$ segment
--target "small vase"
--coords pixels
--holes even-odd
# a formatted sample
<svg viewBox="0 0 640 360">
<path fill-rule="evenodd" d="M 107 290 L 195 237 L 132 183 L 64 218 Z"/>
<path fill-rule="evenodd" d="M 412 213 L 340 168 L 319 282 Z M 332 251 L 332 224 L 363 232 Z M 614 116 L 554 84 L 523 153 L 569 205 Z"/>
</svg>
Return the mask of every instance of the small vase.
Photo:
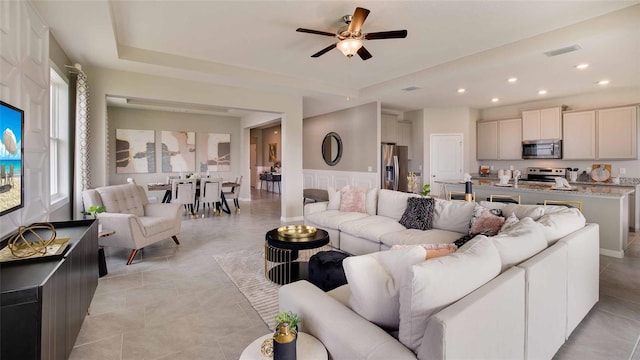
<svg viewBox="0 0 640 360">
<path fill-rule="evenodd" d="M 289 323 L 284 322 L 278 324 L 273 338 L 273 352 L 274 360 L 296 360 L 296 351 L 297 333 L 289 329 Z"/>
</svg>

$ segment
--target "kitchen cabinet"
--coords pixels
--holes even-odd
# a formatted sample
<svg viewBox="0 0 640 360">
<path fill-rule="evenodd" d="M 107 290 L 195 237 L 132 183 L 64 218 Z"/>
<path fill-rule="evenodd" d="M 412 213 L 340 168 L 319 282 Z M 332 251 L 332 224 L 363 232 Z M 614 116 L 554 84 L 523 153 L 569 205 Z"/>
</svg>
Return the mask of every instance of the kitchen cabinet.
<svg viewBox="0 0 640 360">
<path fill-rule="evenodd" d="M 568 160 L 591 160 L 596 159 L 596 111 L 593 110 L 589 111 L 582 111 L 578 112 L 564 113 L 563 118 L 563 131 L 564 137 L 562 145 L 563 147 L 563 159 Z"/>
<path fill-rule="evenodd" d="M 20 359 L 68 359 L 90 305 L 98 283 L 98 223 L 94 220 L 53 222 L 57 238 L 71 238 L 68 248 L 63 258 L 35 262 L 25 261 L 0 264 L 0 293 L 0 356 L 3 360 Z M 9 237 L 0 241 L 1 247 L 5 247 Z"/>
<path fill-rule="evenodd" d="M 477 160 L 517 160 L 521 159 L 522 145 L 522 123 L 520 118 L 514 119 L 480 122 L 477 123 Z"/>
<path fill-rule="evenodd" d="M 622 107 L 597 110 L 598 138 L 598 159 L 637 159 L 637 113 L 637 106 Z"/>
<path fill-rule="evenodd" d="M 516 118 L 518 119 L 502 120 L 498 121 L 498 139 L 499 141 L 498 152 L 500 160 L 520 160 L 522 156 L 522 122 L 520 118 Z"/>
<path fill-rule="evenodd" d="M 477 122 L 477 150 L 476 154 L 477 160 L 493 160 L 498 159 L 498 122 L 496 121 Z"/>
<path fill-rule="evenodd" d="M 412 131 L 412 122 L 400 121 L 397 123 L 398 129 L 398 138 L 397 145 L 407 146 L 409 150 L 409 156 L 411 156 Z"/>
<path fill-rule="evenodd" d="M 393 143 L 398 143 L 398 118 L 396 115 L 382 114 L 381 117 L 381 138 L 382 142 Z"/>
<path fill-rule="evenodd" d="M 562 120 L 562 107 L 556 107 L 550 108 L 536 110 L 522 111 L 522 140 L 537 140 L 562 139 L 563 135 Z"/>
</svg>

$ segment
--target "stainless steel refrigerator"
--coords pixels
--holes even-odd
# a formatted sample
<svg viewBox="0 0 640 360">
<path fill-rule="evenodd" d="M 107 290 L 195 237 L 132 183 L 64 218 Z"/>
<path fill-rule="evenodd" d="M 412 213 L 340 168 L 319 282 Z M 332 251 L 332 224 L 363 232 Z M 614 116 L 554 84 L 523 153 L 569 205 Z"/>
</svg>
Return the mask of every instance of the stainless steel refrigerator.
<svg viewBox="0 0 640 360">
<path fill-rule="evenodd" d="M 408 173 L 408 146 L 399 146 L 394 143 L 382 143 L 381 148 L 382 153 L 381 176 L 381 188 L 406 192 L 408 191 L 407 179 Z"/>
</svg>

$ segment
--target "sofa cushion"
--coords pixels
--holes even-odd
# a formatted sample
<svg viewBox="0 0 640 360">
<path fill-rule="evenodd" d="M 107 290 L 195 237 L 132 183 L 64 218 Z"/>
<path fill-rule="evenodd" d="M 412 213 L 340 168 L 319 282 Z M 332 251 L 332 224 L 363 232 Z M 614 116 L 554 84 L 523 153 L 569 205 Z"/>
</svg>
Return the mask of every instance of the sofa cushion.
<svg viewBox="0 0 640 360">
<path fill-rule="evenodd" d="M 434 215 L 433 222 L 433 227 L 437 229 L 447 230 L 464 234 L 468 232 L 471 218 L 475 207 L 475 203 L 469 202 L 435 199 Z"/>
<path fill-rule="evenodd" d="M 338 210 L 329 210 L 310 214 L 306 217 L 308 221 L 320 227 L 334 229 L 338 230 L 342 223 L 364 218 L 369 216 L 367 214 L 354 212 L 341 212 Z"/>
<path fill-rule="evenodd" d="M 378 203 L 377 214 L 391 218 L 396 221 L 400 220 L 407 206 L 407 199 L 410 197 L 417 197 L 420 195 L 384 189 L 380 189 L 378 192 Z"/>
<path fill-rule="evenodd" d="M 328 199 L 329 197 L 329 202 L 327 206 L 327 210 L 339 210 L 341 201 L 341 191 L 337 190 L 333 187 L 328 187 L 327 189 Z M 342 189 L 348 188 L 348 186 L 347 186 Z"/>
<path fill-rule="evenodd" d="M 399 222 L 399 223 L 409 229 L 427 230 L 432 229 L 433 218 L 434 200 L 433 198 L 412 197 L 407 199 L 407 206 Z"/>
<path fill-rule="evenodd" d="M 122 185 L 116 185 L 97 188 L 95 190 L 100 196 L 103 204 L 107 211 L 111 213 L 119 213 L 130 214 L 138 216 L 144 216 L 144 208 L 145 200 L 140 195 L 140 191 L 137 184 L 124 184 Z"/>
<path fill-rule="evenodd" d="M 577 209 L 564 207 L 563 209 L 549 213 L 546 213 L 537 221 L 541 226 L 548 244 L 549 245 L 554 243 L 559 239 L 585 226 L 586 224 L 586 220 L 582 213 Z"/>
<path fill-rule="evenodd" d="M 347 189 L 340 190 L 340 206 L 339 210 L 343 212 L 355 212 L 366 213 L 366 209 L 365 202 L 367 190 L 358 188 L 351 188 Z"/>
<path fill-rule="evenodd" d="M 499 252 L 502 263 L 502 271 L 531 257 L 543 250 L 547 247 L 547 242 L 541 225 L 537 223 L 530 218 L 527 217 L 522 219 L 508 231 L 500 233 L 495 236 L 490 238 Z"/>
<path fill-rule="evenodd" d="M 440 257 L 415 264 L 411 267 L 409 276 L 400 284 L 400 309 L 399 340 L 410 349 L 417 353 L 424 336 L 427 322 L 431 315 L 475 290 L 499 274 L 501 264 L 498 252 L 490 239 L 483 235 L 479 235 L 456 252 L 447 256 Z"/>
<path fill-rule="evenodd" d="M 384 216 L 377 215 L 371 216 L 365 215 L 365 217 L 351 221 L 343 222 L 339 225 L 339 230 L 352 236 L 376 242 L 380 242 L 380 237 L 385 234 L 406 230 L 403 226 L 394 219 Z"/>
<path fill-rule="evenodd" d="M 408 229 L 402 231 L 384 234 L 379 238 L 380 242 L 390 248 L 395 245 L 410 245 L 427 244 L 452 243 L 462 235 L 462 234 L 445 230 L 433 229 L 425 231 L 413 229 Z"/>
<path fill-rule="evenodd" d="M 425 261 L 426 249 L 415 246 L 401 249 L 384 251 L 365 255 L 348 257 L 343 260 L 343 265 L 351 293 L 349 304 L 352 309 L 366 319 L 378 325 L 392 330 L 398 329 L 399 321 L 399 289 L 402 277 L 408 275 L 410 267 L 414 264 Z"/>
<path fill-rule="evenodd" d="M 367 191 L 365 200 L 366 202 L 365 207 L 366 205 L 366 212 L 370 215 L 376 215 L 377 210 L 378 194 L 378 189 L 376 188 L 372 188 Z"/>
<path fill-rule="evenodd" d="M 505 217 L 509 217 L 510 215 L 514 214 L 520 219 L 527 217 L 537 220 L 545 213 L 545 208 L 541 205 L 527 205 L 495 202 L 481 201 L 480 205 L 490 209 L 501 209 Z"/>
</svg>

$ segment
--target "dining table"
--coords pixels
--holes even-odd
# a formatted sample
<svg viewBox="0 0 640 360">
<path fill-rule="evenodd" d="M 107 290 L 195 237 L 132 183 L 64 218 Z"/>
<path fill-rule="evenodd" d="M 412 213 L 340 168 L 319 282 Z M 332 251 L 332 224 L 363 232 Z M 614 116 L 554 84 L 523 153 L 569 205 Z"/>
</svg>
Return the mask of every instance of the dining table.
<svg viewBox="0 0 640 360">
<path fill-rule="evenodd" d="M 163 183 L 149 183 L 147 186 L 148 191 L 165 191 L 162 201 L 162 203 L 170 203 L 172 199 L 172 189 L 171 184 Z M 231 213 L 230 209 L 224 194 L 224 188 L 234 188 L 240 185 L 233 181 L 224 181 L 221 185 L 221 210 L 229 215 Z M 200 180 L 202 179 L 197 179 L 197 194 L 200 187 Z"/>
</svg>

